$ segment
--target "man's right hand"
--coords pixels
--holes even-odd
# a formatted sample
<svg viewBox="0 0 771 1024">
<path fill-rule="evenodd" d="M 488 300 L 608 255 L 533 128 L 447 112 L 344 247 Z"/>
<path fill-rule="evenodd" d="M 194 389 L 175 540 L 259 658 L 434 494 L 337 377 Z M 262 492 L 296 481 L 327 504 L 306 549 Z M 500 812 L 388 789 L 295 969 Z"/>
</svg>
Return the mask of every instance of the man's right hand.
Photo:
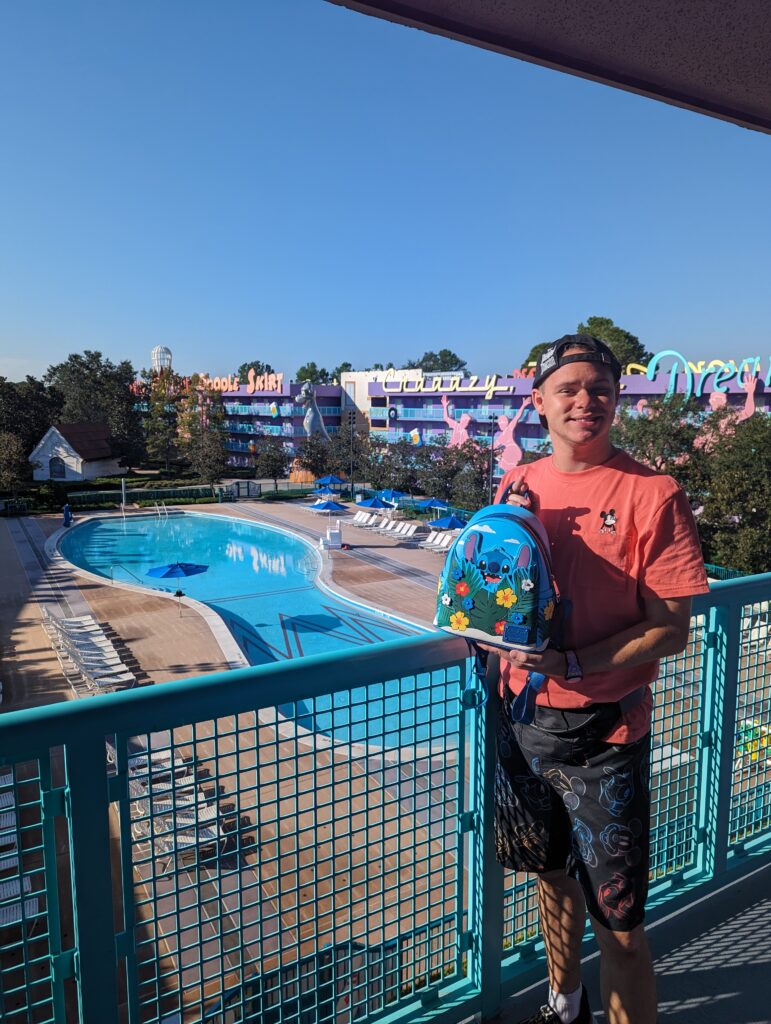
<svg viewBox="0 0 771 1024">
<path fill-rule="evenodd" d="M 530 494 L 523 476 L 519 476 L 513 481 L 509 487 L 506 503 L 519 506 L 527 509 L 531 508 L 532 503 Z"/>
</svg>

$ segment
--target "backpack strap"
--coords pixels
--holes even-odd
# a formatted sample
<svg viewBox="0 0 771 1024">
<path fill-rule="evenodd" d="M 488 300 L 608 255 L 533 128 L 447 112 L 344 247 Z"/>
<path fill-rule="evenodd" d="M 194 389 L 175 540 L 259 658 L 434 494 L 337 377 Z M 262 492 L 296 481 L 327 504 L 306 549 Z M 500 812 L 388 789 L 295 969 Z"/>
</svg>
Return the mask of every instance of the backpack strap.
<svg viewBox="0 0 771 1024">
<path fill-rule="evenodd" d="M 546 676 L 537 672 L 529 672 L 524 687 L 512 702 L 510 712 L 512 720 L 524 724 L 530 724 L 533 720 L 535 713 L 537 693 L 542 689 Z"/>
<path fill-rule="evenodd" d="M 482 696 L 481 702 L 477 706 L 483 707 L 488 701 L 490 693 L 488 682 L 491 678 L 497 679 L 499 671 L 499 660 L 495 655 L 491 658 L 488 652 L 481 649 L 472 641 L 468 639 L 469 653 L 472 660 L 473 671 L 476 676 Z"/>
</svg>

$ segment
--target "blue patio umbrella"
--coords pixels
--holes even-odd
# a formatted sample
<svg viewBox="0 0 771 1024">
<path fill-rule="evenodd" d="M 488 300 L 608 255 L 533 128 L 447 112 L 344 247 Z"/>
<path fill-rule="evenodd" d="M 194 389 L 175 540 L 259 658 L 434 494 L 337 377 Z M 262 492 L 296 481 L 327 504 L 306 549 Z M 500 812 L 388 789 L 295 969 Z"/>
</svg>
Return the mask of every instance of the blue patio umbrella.
<svg viewBox="0 0 771 1024">
<path fill-rule="evenodd" d="M 385 489 L 378 492 L 378 496 L 385 501 L 392 503 L 396 503 L 401 498 L 406 496 L 405 492 L 388 488 L 390 489 Z"/>
<path fill-rule="evenodd" d="M 364 499 L 356 503 L 358 507 L 361 507 L 373 509 L 384 509 L 393 507 L 379 497 L 376 497 Z"/>
<path fill-rule="evenodd" d="M 165 579 L 168 578 L 178 578 L 196 575 L 207 571 L 209 567 L 205 565 L 183 562 L 177 562 L 155 567 L 147 571 L 146 575 L 152 577 Z"/>
<path fill-rule="evenodd" d="M 321 487 L 310 492 L 314 495 L 326 497 L 333 496 L 336 492 L 328 487 Z"/>
<path fill-rule="evenodd" d="M 312 511 L 339 512 L 347 511 L 347 507 L 344 505 L 335 501 L 327 500 L 322 500 L 309 507 Z"/>
<path fill-rule="evenodd" d="M 315 480 L 315 484 L 321 486 L 334 484 L 338 485 L 344 482 L 341 478 L 333 474 L 330 474 Z"/>
<path fill-rule="evenodd" d="M 416 503 L 416 507 L 423 510 L 437 509 L 442 508 L 446 509 L 448 506 L 447 502 L 444 502 L 434 497 L 430 497 Z"/>
<path fill-rule="evenodd" d="M 433 528 L 450 530 L 459 529 L 466 525 L 467 521 L 453 514 L 431 521 L 428 525 Z"/>
</svg>

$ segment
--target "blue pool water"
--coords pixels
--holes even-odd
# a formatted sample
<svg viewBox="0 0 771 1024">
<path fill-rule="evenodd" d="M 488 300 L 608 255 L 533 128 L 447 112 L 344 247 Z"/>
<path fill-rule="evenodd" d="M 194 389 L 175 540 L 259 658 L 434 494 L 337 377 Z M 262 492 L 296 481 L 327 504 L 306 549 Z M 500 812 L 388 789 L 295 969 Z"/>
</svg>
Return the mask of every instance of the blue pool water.
<svg viewBox="0 0 771 1024">
<path fill-rule="evenodd" d="M 418 634 L 419 628 L 339 598 L 317 585 L 316 578 L 321 567 L 318 555 L 307 543 L 285 531 L 224 518 L 184 514 L 165 517 L 92 520 L 65 533 L 59 545 L 62 555 L 77 566 L 108 579 L 174 593 L 177 589 L 217 611 L 251 665 L 258 665 L 386 641 Z M 312 707 L 303 704 L 286 710 L 303 726 L 327 733 L 337 739 L 395 744 L 426 742 L 447 729 L 439 726 L 456 694 L 443 685 L 436 703 L 416 680 L 413 696 L 392 690 L 395 684 L 386 684 L 375 693 L 337 695 L 333 706 L 329 698 L 318 698 Z M 152 567 L 179 561 L 209 565 L 206 572 L 185 578 L 161 580 L 145 575 Z"/>
</svg>

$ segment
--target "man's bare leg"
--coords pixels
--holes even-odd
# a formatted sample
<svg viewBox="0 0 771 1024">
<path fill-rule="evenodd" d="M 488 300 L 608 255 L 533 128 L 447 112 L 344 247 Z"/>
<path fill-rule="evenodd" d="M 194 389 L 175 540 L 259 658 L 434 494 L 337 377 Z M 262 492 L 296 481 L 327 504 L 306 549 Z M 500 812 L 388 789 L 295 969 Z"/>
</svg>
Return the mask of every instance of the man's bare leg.
<svg viewBox="0 0 771 1024">
<path fill-rule="evenodd" d="M 655 980 L 649 947 L 643 924 L 628 932 L 614 932 L 592 919 L 592 923 L 600 951 L 600 972 L 602 1000 L 608 1024 L 655 1024 L 657 1016 L 657 1006 Z"/>
<path fill-rule="evenodd" d="M 579 883 L 563 871 L 555 871 L 538 875 L 538 895 L 541 931 L 545 942 L 550 986 L 555 993 L 570 994 L 576 991 L 581 984 L 580 973 L 581 948 L 586 916 L 585 900 Z"/>
</svg>

